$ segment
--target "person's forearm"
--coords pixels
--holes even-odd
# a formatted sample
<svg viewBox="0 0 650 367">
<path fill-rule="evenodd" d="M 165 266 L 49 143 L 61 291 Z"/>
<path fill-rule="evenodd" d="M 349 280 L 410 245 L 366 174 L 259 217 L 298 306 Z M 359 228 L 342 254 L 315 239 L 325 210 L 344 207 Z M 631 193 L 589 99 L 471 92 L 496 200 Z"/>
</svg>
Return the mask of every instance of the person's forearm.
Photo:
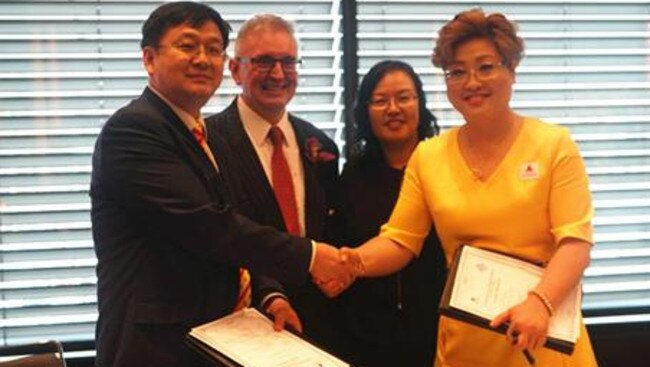
<svg viewBox="0 0 650 367">
<path fill-rule="evenodd" d="M 565 239 L 561 243 L 556 252 L 551 259 L 545 271 L 542 279 L 535 289 L 537 291 L 547 298 L 553 308 L 557 309 L 561 303 L 571 290 L 579 283 L 582 278 L 584 271 L 590 263 L 590 256 L 591 244 L 581 240 L 573 239 Z"/>
<path fill-rule="evenodd" d="M 359 254 L 363 264 L 364 272 L 361 276 L 370 277 L 381 276 L 391 274 L 401 269 L 409 263 L 415 255 L 407 248 L 385 237 L 376 236 L 366 242 L 361 246 L 355 249 Z"/>
</svg>

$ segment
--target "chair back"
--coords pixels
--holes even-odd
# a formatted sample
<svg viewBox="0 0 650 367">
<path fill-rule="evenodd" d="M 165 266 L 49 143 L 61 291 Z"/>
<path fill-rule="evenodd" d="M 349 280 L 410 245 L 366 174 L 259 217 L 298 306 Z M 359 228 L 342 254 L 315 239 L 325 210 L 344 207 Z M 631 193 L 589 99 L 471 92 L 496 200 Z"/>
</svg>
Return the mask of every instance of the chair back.
<svg viewBox="0 0 650 367">
<path fill-rule="evenodd" d="M 57 341 L 52 340 L 46 342 L 12 346 L 0 347 L 0 367 L 67 367 L 63 355 L 63 350 L 61 344 Z"/>
</svg>

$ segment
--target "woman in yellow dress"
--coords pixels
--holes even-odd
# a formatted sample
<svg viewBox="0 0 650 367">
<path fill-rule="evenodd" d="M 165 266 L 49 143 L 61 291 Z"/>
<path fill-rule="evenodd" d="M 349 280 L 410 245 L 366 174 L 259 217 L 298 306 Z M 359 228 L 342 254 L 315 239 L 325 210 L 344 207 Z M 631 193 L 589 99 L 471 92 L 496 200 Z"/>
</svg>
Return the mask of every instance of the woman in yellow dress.
<svg viewBox="0 0 650 367">
<path fill-rule="evenodd" d="M 383 226 L 380 235 L 348 254 L 360 257 L 366 276 L 384 275 L 400 269 L 421 251 L 423 240 L 434 223 L 438 231 L 447 262 L 461 243 L 504 252 L 547 264 L 542 279 L 524 300 L 493 320 L 492 327 L 508 322 L 507 336 L 443 316 L 440 321 L 436 366 L 468 367 L 472 366 L 528 366 L 521 350 L 528 349 L 537 361 L 536 366 L 597 366 L 588 334 L 583 324 L 572 356 L 541 347 L 545 343 L 550 316 L 566 296 L 581 280 L 584 270 L 589 265 L 592 242 L 592 208 L 585 166 L 567 129 L 518 114 L 509 106 L 517 66 L 523 55 L 523 40 L 516 35 L 516 26 L 499 13 L 486 14 L 477 8 L 459 14 L 440 30 L 432 62 L 445 71 L 448 99 L 464 118 L 465 124 L 419 144 L 408 163 L 400 195 L 389 221 Z"/>
</svg>

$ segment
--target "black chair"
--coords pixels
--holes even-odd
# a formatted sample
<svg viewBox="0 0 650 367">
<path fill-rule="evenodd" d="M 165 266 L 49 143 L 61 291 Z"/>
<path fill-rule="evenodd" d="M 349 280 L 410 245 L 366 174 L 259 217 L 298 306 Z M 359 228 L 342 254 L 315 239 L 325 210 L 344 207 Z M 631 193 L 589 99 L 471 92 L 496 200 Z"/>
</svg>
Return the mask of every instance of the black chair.
<svg viewBox="0 0 650 367">
<path fill-rule="evenodd" d="M 0 347 L 0 367 L 67 367 L 63 356 L 63 350 L 61 344 L 57 341 L 50 340 L 45 342 L 22 345 Z"/>
</svg>

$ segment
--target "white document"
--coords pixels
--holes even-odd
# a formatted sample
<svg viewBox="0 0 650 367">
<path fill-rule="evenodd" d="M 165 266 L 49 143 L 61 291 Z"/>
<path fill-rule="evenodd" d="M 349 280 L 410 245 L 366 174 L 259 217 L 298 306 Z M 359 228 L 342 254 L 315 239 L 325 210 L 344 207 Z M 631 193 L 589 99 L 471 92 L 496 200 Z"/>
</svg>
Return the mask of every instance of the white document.
<svg viewBox="0 0 650 367">
<path fill-rule="evenodd" d="M 339 367 L 350 365 L 293 334 L 285 330 L 278 332 L 273 330 L 271 321 L 255 309 L 248 308 L 212 322 L 192 329 L 190 335 L 217 350 L 245 367 L 293 367 L 297 366 L 314 367 Z"/>
<path fill-rule="evenodd" d="M 543 268 L 519 259 L 470 246 L 465 246 L 461 255 L 449 304 L 455 308 L 478 315 L 486 319 L 491 320 L 509 308 L 525 300 L 528 295 L 528 291 L 534 288 L 539 282 L 542 276 Z M 581 300 L 580 283 L 569 294 L 564 301 L 556 310 L 550 321 L 548 336 L 570 342 L 575 343 L 580 333 L 580 310 Z"/>
</svg>

